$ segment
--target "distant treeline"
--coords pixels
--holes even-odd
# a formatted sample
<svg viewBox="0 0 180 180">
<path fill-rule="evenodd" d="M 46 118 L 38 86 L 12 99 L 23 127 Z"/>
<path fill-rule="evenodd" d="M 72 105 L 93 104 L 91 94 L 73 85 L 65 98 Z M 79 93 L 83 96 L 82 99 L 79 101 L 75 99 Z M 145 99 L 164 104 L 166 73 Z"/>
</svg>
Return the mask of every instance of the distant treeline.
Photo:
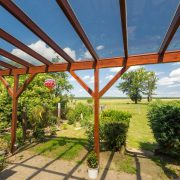
<svg viewBox="0 0 180 180">
<path fill-rule="evenodd" d="M 127 97 L 103 97 L 100 99 L 130 99 Z M 180 97 L 153 97 L 153 99 L 180 99 Z M 74 99 L 88 99 L 91 97 L 74 97 Z M 148 99 L 145 97 L 141 98 L 144 99 Z"/>
</svg>

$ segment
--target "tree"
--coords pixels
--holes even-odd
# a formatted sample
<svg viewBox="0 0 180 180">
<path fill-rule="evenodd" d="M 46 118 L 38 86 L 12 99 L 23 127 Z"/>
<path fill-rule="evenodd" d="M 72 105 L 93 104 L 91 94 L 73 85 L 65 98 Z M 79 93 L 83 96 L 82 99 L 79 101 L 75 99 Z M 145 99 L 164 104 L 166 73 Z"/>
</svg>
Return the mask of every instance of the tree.
<svg viewBox="0 0 180 180">
<path fill-rule="evenodd" d="M 154 94 L 154 90 L 157 88 L 156 85 L 158 79 L 155 74 L 154 72 L 150 71 L 148 71 L 147 74 L 146 90 L 147 91 L 143 94 L 147 95 L 147 99 L 149 103 L 152 99 L 152 95 Z"/>
<path fill-rule="evenodd" d="M 123 75 L 122 78 L 124 81 L 117 86 L 118 89 L 123 91 L 124 94 L 125 92 L 136 105 L 142 99 L 142 95 L 145 94 L 148 96 L 148 100 L 150 100 L 152 99 L 152 95 L 156 87 L 157 78 L 155 77 L 155 73 L 150 71 L 146 71 L 145 68 L 140 68 L 140 69 L 133 71 L 128 72 Z"/>
<path fill-rule="evenodd" d="M 22 121 L 23 117 L 23 107 L 26 107 L 27 111 L 27 115 L 28 127 L 34 130 L 38 127 L 43 128 L 55 122 L 56 120 L 56 116 L 55 118 L 54 113 L 57 108 L 57 103 L 60 102 L 66 95 L 66 99 L 68 99 L 68 95 L 71 88 L 72 90 L 72 86 L 69 82 L 68 79 L 68 75 L 62 72 L 60 73 L 59 73 L 38 74 L 34 79 L 28 86 L 26 90 L 22 94 L 19 99 L 18 108 L 18 126 L 21 126 Z M 6 122 L 10 126 L 12 111 L 12 101 L 2 83 L 0 83 L 0 95 L 1 99 L 0 104 L 0 123 L 2 122 Z M 55 89 L 50 92 L 48 88 L 44 87 L 44 83 L 46 79 L 52 79 L 52 78 L 56 80 L 56 85 Z M 27 77 L 29 76 L 27 75 L 22 75 L 24 76 L 20 76 L 20 85 L 22 85 Z M 13 83 L 13 78 L 10 77 L 5 79 L 10 83 L 11 88 Z"/>
</svg>

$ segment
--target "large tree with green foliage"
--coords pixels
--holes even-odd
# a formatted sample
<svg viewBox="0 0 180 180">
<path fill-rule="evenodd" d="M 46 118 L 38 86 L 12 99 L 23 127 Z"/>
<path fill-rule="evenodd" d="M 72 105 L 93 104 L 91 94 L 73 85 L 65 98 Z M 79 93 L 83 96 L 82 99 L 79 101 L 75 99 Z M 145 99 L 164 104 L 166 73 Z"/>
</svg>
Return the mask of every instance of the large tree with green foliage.
<svg viewBox="0 0 180 180">
<path fill-rule="evenodd" d="M 56 120 L 55 115 L 55 111 L 57 108 L 57 103 L 60 102 L 68 101 L 68 97 L 70 89 L 72 89 L 72 85 L 69 83 L 67 74 L 60 72 L 58 73 L 38 74 L 34 79 L 28 86 L 27 88 L 20 97 L 19 99 L 18 108 L 18 122 L 21 123 L 23 112 L 23 107 L 26 107 L 27 111 L 28 125 L 28 127 L 34 130 L 36 130 L 36 128 L 42 128 L 47 126 L 48 125 L 55 123 Z M 0 104 L 0 123 L 4 122 L 8 125 L 11 121 L 12 106 L 11 97 L 10 98 L 7 92 L 7 91 L 2 84 L 1 82 L 0 85 L 0 95 L 1 99 Z M 56 83 L 56 85 L 55 89 L 51 91 L 43 85 L 46 79 L 55 79 Z M 28 76 L 29 75 L 22 75 L 24 76 L 20 76 L 20 85 L 22 85 L 25 80 Z M 13 83 L 13 78 L 9 77 L 5 79 L 9 82 L 9 83 L 12 87 Z"/>
<path fill-rule="evenodd" d="M 122 80 L 125 80 L 117 86 L 118 89 L 123 91 L 123 93 L 126 93 L 132 101 L 134 101 L 136 105 L 139 102 L 137 101 L 141 101 L 142 97 L 143 94 L 148 96 L 148 97 L 149 102 L 152 98 L 152 95 L 156 87 L 157 77 L 156 79 L 155 73 L 150 71 L 146 71 L 145 68 L 141 68 L 134 71 L 131 71 L 126 73 L 122 76 Z"/>
</svg>

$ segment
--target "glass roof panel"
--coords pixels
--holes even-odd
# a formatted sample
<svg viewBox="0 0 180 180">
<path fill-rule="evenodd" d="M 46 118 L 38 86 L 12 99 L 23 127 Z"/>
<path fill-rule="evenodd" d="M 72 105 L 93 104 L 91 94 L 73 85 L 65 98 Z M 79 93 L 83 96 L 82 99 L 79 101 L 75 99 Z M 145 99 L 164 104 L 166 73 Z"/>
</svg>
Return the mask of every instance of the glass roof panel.
<svg viewBox="0 0 180 180">
<path fill-rule="evenodd" d="M 1 39 L 0 42 L 0 48 L 1 48 L 14 55 L 32 64 L 37 66 L 38 65 L 43 65 L 42 63 L 26 53 L 17 48 L 9 43 Z M 7 61 L 7 58 L 6 59 Z"/>
<path fill-rule="evenodd" d="M 75 60 L 92 59 L 92 58 L 89 53 L 89 52 L 84 45 L 81 40 L 78 36 L 69 22 L 63 12 L 55 1 L 43 0 L 25 0 L 27 1 L 21 0 L 15 0 L 14 2 L 33 20 L 37 25 L 57 43 L 61 48 L 65 50 L 67 54 Z"/>
<path fill-rule="evenodd" d="M 52 62 L 55 57 L 56 59 L 57 55 L 61 61 L 59 62 L 65 62 L 62 57 L 55 53 L 53 49 L 48 46 L 45 42 L 41 40 L 28 29 L 21 23 L 9 13 L 2 7 L 0 5 L 0 27 L 5 31 L 19 40 L 23 43 L 28 46 L 32 49 L 37 52 L 48 60 Z M 6 23 L 4 23 L 3 19 L 7 20 L 6 21 Z M 13 50 L 12 48 L 11 51 Z M 15 27 L 17 28 L 14 28 Z"/>
<path fill-rule="evenodd" d="M 122 41 L 121 28 L 120 11 L 119 2 L 118 0 L 105 0 L 107 1 L 101 0 L 79 0 L 77 1 L 73 0 L 69 0 L 70 4 L 74 11 L 90 41 L 99 56 L 99 57 L 103 58 L 115 56 L 121 56 L 124 54 L 123 49 Z"/>
<path fill-rule="evenodd" d="M 168 49 L 166 49 L 170 51 L 175 50 L 180 50 L 180 27 L 177 32 L 175 34 L 172 40 L 171 39 L 171 43 L 169 45 Z"/>
<path fill-rule="evenodd" d="M 179 2 L 179 0 L 141 0 L 131 1 L 133 0 L 127 0 L 127 12 L 128 34 L 128 40 L 129 54 L 138 54 L 150 52 L 157 52 L 161 44 L 167 30 L 173 17 Z"/>
<path fill-rule="evenodd" d="M 9 59 L 2 56 L 0 56 L 0 61 L 2 61 L 9 64 L 18 68 L 22 67 L 23 66 Z"/>
</svg>

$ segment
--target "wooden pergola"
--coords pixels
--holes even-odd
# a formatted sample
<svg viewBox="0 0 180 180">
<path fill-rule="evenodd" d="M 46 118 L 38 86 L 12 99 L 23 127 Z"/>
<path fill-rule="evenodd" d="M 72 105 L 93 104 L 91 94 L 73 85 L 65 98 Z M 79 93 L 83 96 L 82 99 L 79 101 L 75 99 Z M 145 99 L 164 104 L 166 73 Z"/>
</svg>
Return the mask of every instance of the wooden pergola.
<svg viewBox="0 0 180 180">
<path fill-rule="evenodd" d="M 94 59 L 93 61 L 77 61 L 73 59 L 58 45 L 34 22 L 13 2 L 10 0 L 0 0 L 0 5 L 10 13 L 25 26 L 42 40 L 66 61 L 66 63 L 53 64 L 53 63 L 42 56 L 2 29 L 0 29 L 0 37 L 44 64 L 40 66 L 36 66 L 27 61 L 16 56 L 0 48 L 0 55 L 5 57 L 23 66 L 18 68 L 0 60 L 0 65 L 6 69 L 0 69 L 0 79 L 8 91 L 9 94 L 12 98 L 12 115 L 11 138 L 11 152 L 14 153 L 14 146 L 16 139 L 17 113 L 18 99 L 28 85 L 38 73 L 59 72 L 63 72 L 68 71 L 77 81 L 94 99 L 94 138 L 95 142 L 94 147 L 99 158 L 99 144 L 99 100 L 106 92 L 121 76 L 130 66 L 174 62 L 180 62 L 180 50 L 168 52 L 166 51 L 174 35 L 178 29 L 180 24 L 180 5 L 178 5 L 177 9 L 162 42 L 158 52 L 145 54 L 131 55 L 128 54 L 127 22 L 126 5 L 126 0 L 119 0 L 121 23 L 123 39 L 124 57 L 113 57 L 104 59 L 100 59 L 88 38 L 76 16 L 67 0 L 56 0 L 58 5 L 62 10 L 76 32 Z M 99 69 L 104 68 L 109 68 L 112 67 L 123 67 L 107 84 L 101 91 L 99 88 Z M 87 70 L 92 68 L 94 71 L 94 91 L 74 72 L 77 70 Z M 30 75 L 21 87 L 19 85 L 19 75 L 29 74 Z M 14 76 L 14 84 L 12 89 L 5 79 L 5 76 Z"/>
</svg>

